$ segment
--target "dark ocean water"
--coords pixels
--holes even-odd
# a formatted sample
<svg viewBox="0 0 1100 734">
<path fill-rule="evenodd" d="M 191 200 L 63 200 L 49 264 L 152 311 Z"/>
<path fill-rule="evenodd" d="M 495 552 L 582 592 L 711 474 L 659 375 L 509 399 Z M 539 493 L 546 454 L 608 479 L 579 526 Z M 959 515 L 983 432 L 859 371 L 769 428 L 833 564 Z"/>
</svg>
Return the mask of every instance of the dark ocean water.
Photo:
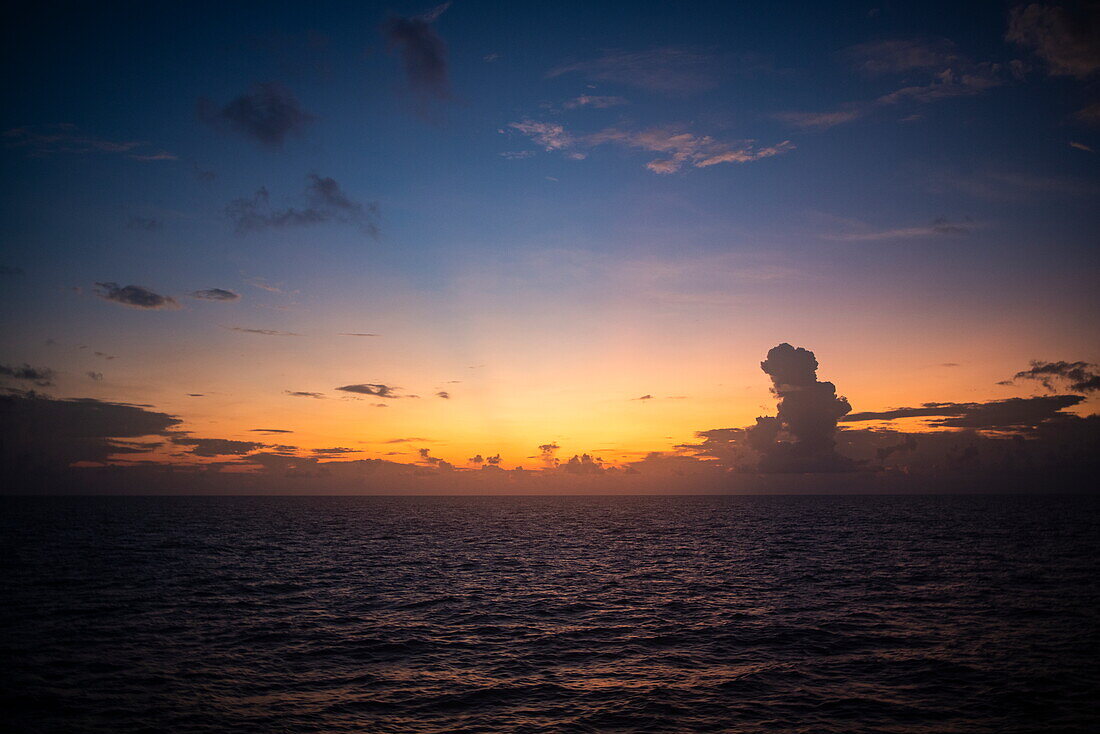
<svg viewBox="0 0 1100 734">
<path fill-rule="evenodd" d="M 1093 497 L 251 498 L 9 498 L 0 500 L 0 656 L 4 730 L 41 732 L 560 732 L 977 732 L 1100 731 L 1100 503 Z"/>
</svg>

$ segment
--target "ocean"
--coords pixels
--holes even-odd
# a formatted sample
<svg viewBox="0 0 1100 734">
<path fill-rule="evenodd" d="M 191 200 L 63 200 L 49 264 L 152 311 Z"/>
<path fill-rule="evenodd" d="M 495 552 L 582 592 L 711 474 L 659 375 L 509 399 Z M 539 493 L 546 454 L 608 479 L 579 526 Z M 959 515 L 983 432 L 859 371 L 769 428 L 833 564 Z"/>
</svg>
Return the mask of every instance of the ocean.
<svg viewBox="0 0 1100 734">
<path fill-rule="evenodd" d="M 7 732 L 1100 732 L 1100 498 L 1085 496 L 702 497 L 321 497 L 3 498 L 0 502 L 0 679 Z"/>
</svg>

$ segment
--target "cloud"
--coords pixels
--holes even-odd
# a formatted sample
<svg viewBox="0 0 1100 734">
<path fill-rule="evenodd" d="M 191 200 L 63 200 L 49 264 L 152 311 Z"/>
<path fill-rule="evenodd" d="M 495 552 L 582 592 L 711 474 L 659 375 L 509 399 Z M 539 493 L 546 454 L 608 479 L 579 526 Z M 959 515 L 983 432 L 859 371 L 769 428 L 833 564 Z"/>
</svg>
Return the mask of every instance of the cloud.
<svg viewBox="0 0 1100 734">
<path fill-rule="evenodd" d="M 444 101 L 450 97 L 446 44 L 431 25 L 446 11 L 450 4 L 446 2 L 421 15 L 410 17 L 392 16 L 384 25 L 383 32 L 391 50 L 397 50 L 401 57 L 408 87 L 420 100 L 422 104 L 431 99 Z M 426 108 L 422 108 L 420 112 L 427 112 Z"/>
<path fill-rule="evenodd" d="M 1076 149 L 1086 152 L 1091 153 L 1095 153 L 1094 149 L 1089 146 L 1079 142 L 1072 141 L 1068 143 L 1070 147 Z"/>
<path fill-rule="evenodd" d="M 546 465 L 550 467 L 557 466 L 558 460 L 555 455 L 560 448 L 556 441 L 538 446 L 539 453 L 538 458 Z"/>
<path fill-rule="evenodd" d="M 239 294 L 229 290 L 218 288 L 213 288 L 209 289 L 193 291 L 189 295 L 193 298 L 203 300 L 226 302 L 239 300 L 241 297 Z"/>
<path fill-rule="evenodd" d="M 509 127 L 529 136 L 534 142 L 548 151 L 563 150 L 573 147 L 577 141 L 574 137 L 566 132 L 562 124 L 539 122 L 528 119 L 518 122 L 510 123 Z"/>
<path fill-rule="evenodd" d="M 139 229 L 147 231 L 157 231 L 163 227 L 163 222 L 157 219 L 133 216 L 128 219 L 127 226 L 132 229 Z"/>
<path fill-rule="evenodd" d="M 1018 372 L 1014 375 L 1013 380 L 1020 379 L 1040 381 L 1048 390 L 1054 390 L 1056 382 L 1072 392 L 1087 392 L 1100 391 L 1100 373 L 1097 365 L 1081 361 L 1073 362 L 1060 361 L 1054 362 L 1032 361 L 1030 369 Z"/>
<path fill-rule="evenodd" d="M 141 161 L 177 160 L 176 155 L 163 151 L 153 154 L 136 152 L 139 149 L 148 146 L 147 142 L 133 140 L 123 141 L 114 141 L 82 133 L 77 126 L 65 123 L 45 126 L 13 128 L 4 131 L 2 135 L 6 147 L 24 150 L 34 157 L 42 157 L 59 154 L 79 154 L 92 153 L 117 154 Z"/>
<path fill-rule="evenodd" d="M 925 403 L 918 407 L 905 407 L 885 411 L 854 413 L 842 418 L 842 422 L 887 421 L 916 417 L 933 419 L 930 424 L 942 428 L 966 428 L 978 430 L 1015 430 L 1032 429 L 1047 420 L 1067 415 L 1061 411 L 1080 403 L 1085 399 L 1079 395 L 1055 395 L 1029 398 L 1018 398 L 976 403 Z"/>
<path fill-rule="evenodd" d="M 650 152 L 663 153 L 665 157 L 649 162 L 646 166 L 651 171 L 662 174 L 673 173 L 679 170 L 685 165 L 701 168 L 724 163 L 742 163 L 764 159 L 793 150 L 795 146 L 789 141 L 783 141 L 773 146 L 760 148 L 754 145 L 754 141 L 725 142 L 716 140 L 708 136 L 700 136 L 667 128 L 654 128 L 638 131 L 610 128 L 586 138 L 590 145 L 613 143 Z"/>
<path fill-rule="evenodd" d="M 270 194 L 263 186 L 250 198 L 239 198 L 232 201 L 225 207 L 225 213 L 234 224 L 238 233 L 311 225 L 327 222 L 336 222 L 356 225 L 366 234 L 372 237 L 378 237 L 377 204 L 371 203 L 365 206 L 353 201 L 346 196 L 334 179 L 311 174 L 308 178 L 304 196 L 307 206 L 300 208 L 290 207 L 274 210 L 270 205 Z"/>
<path fill-rule="evenodd" d="M 198 180 L 207 183 L 212 182 L 217 179 L 217 174 L 215 171 L 201 168 L 197 164 L 193 164 L 193 172 Z"/>
<path fill-rule="evenodd" d="M 86 376 L 95 381 L 102 381 L 104 377 L 101 372 L 93 371 L 86 371 Z"/>
<path fill-rule="evenodd" d="M 647 401 L 653 399 L 653 396 L 650 394 L 645 394 L 645 395 L 635 398 L 631 399 L 633 400 L 640 401 Z"/>
<path fill-rule="evenodd" d="M 275 330 L 267 329 L 249 328 L 232 326 L 234 327 L 223 327 L 229 330 L 244 333 L 267 336 L 302 336 L 299 333 Z"/>
<path fill-rule="evenodd" d="M 325 397 L 322 393 L 302 391 L 297 391 L 285 390 L 284 393 L 291 396 L 298 397 L 305 397 L 317 399 L 324 399 Z"/>
<path fill-rule="evenodd" d="M 553 69 L 546 74 L 549 79 L 568 74 L 577 73 L 590 80 L 609 82 L 631 86 L 649 91 L 672 95 L 687 95 L 711 89 L 717 85 L 714 60 L 709 56 L 679 47 L 665 47 L 643 52 L 606 51 L 599 58 L 564 65 Z"/>
<path fill-rule="evenodd" d="M 380 335 L 376 333 L 341 333 L 337 334 L 342 336 L 363 337 L 376 337 Z"/>
<path fill-rule="evenodd" d="M 881 230 L 863 231 L 838 234 L 827 234 L 821 235 L 823 239 L 838 241 L 872 241 L 939 237 L 965 235 L 970 233 L 972 224 L 952 222 L 944 218 L 938 218 L 931 225 L 919 227 L 910 227 Z"/>
<path fill-rule="evenodd" d="M 770 350 L 765 361 L 761 362 L 761 369 L 771 377 L 774 393 L 779 400 L 776 418 L 758 418 L 757 425 L 748 430 L 748 440 L 762 455 L 760 470 L 766 472 L 818 472 L 843 471 L 851 468 L 851 461 L 837 453 L 835 441 L 837 421 L 850 411 L 851 407 L 845 398 L 837 396 L 834 384 L 817 380 L 818 363 L 813 352 L 783 343 Z"/>
<path fill-rule="evenodd" d="M 284 429 L 264 428 L 258 429 L 250 429 L 250 432 L 257 432 L 269 434 L 286 434 L 293 433 L 293 431 Z"/>
<path fill-rule="evenodd" d="M 113 444 L 114 440 L 149 436 L 166 436 L 181 420 L 167 414 L 148 410 L 144 407 L 86 399 L 57 400 L 32 393 L 15 393 L 0 397 L 0 472 L 17 479 L 20 487 L 26 488 L 76 462 L 103 462 L 121 449 Z"/>
<path fill-rule="evenodd" d="M 334 388 L 336 390 L 355 394 L 370 395 L 385 398 L 391 398 L 410 397 L 397 394 L 395 391 L 401 389 L 396 387 L 380 384 L 363 383 L 359 384 L 352 384 Z"/>
<path fill-rule="evenodd" d="M 153 310 L 167 310 L 178 309 L 179 305 L 173 298 L 161 295 L 141 286 L 129 285 L 122 287 L 113 282 L 97 282 L 96 285 L 100 287 L 95 291 L 100 298 L 134 308 Z"/>
<path fill-rule="evenodd" d="M 192 446 L 191 453 L 201 457 L 211 457 L 227 455 L 244 455 L 264 447 L 263 443 L 213 438 L 174 437 L 170 440 L 174 444 L 186 446 Z"/>
<path fill-rule="evenodd" d="M 910 71 L 945 67 L 958 62 L 961 58 L 952 42 L 946 39 L 926 40 L 902 39 L 888 39 L 859 44 L 844 50 L 841 54 L 855 69 L 870 76 L 878 76 L 904 73 Z"/>
<path fill-rule="evenodd" d="M 529 158 L 536 155 L 535 151 L 525 150 L 520 151 L 509 151 L 501 152 L 499 155 L 509 160 L 520 160 Z"/>
<path fill-rule="evenodd" d="M 0 377 L 4 377 L 12 379 L 31 382 L 40 387 L 46 387 L 52 385 L 52 381 L 55 377 L 55 373 L 52 369 L 46 368 L 35 368 L 25 363 L 20 366 L 12 366 L 0 364 Z"/>
<path fill-rule="evenodd" d="M 452 396 L 446 391 L 439 391 L 435 393 L 436 397 L 438 397 L 444 399 L 448 399 Z"/>
<path fill-rule="evenodd" d="M 1055 76 L 1071 76 L 1083 79 L 1096 73 L 1100 68 L 1100 6 L 1093 2 L 1085 2 L 1064 6 L 1057 6 L 1034 3 L 1015 7 L 1010 11 L 1009 24 L 1005 37 L 1007 41 L 1029 48 L 1046 62 L 1048 73 Z"/>
<path fill-rule="evenodd" d="M 1037 176 L 1032 174 L 1000 171 L 989 171 L 972 174 L 941 177 L 932 184 L 933 191 L 952 189 L 974 197 L 992 201 L 1029 201 L 1038 195 L 1085 197 L 1100 195 L 1100 187 L 1091 181 L 1066 177 Z"/>
<path fill-rule="evenodd" d="M 784 112 L 773 115 L 774 118 L 793 127 L 804 129 L 814 129 L 823 130 L 858 119 L 866 113 L 866 106 L 849 105 L 846 109 L 824 112 Z"/>
<path fill-rule="evenodd" d="M 1074 113 L 1074 119 L 1079 122 L 1088 125 L 1100 125 L 1100 102 L 1095 102 Z"/>
<path fill-rule="evenodd" d="M 628 130 L 620 128 L 610 128 L 582 137 L 577 137 L 567 132 L 561 124 L 525 120 L 518 123 L 511 123 L 509 127 L 527 135 L 547 151 L 560 151 L 573 158 L 583 158 L 587 155 L 578 149 L 608 144 L 614 144 L 664 155 L 646 164 L 647 169 L 660 174 L 676 173 L 686 165 L 696 168 L 703 168 L 723 163 L 746 163 L 782 154 L 796 148 L 790 141 L 783 141 L 773 146 L 759 147 L 751 140 L 728 142 L 718 140 L 706 135 L 697 135 L 672 128 L 652 128 L 644 130 Z"/>
<path fill-rule="evenodd" d="M 478 454 L 473 457 L 467 459 L 467 462 L 470 463 L 479 465 L 484 463 L 484 458 L 480 455 L 482 454 Z"/>
<path fill-rule="evenodd" d="M 429 449 L 425 448 L 420 448 L 418 452 L 421 461 L 445 471 L 450 471 L 454 469 L 454 465 L 437 457 L 432 456 Z"/>
<path fill-rule="evenodd" d="M 280 148 L 289 135 L 301 135 L 315 117 L 304 111 L 293 94 L 279 83 L 270 82 L 256 84 L 247 92 L 237 97 L 221 108 L 206 98 L 200 98 L 198 105 L 199 118 L 216 129 L 227 129 L 270 148 Z"/>
<path fill-rule="evenodd" d="M 600 109 L 629 104 L 627 99 L 617 96 L 581 95 L 562 103 L 563 109 L 573 109 L 585 107 L 589 107 Z"/>
<path fill-rule="evenodd" d="M 925 104 L 946 99 L 976 95 L 1003 83 L 1004 68 L 1000 65 L 986 62 L 974 62 L 960 55 L 948 40 L 924 41 L 893 39 L 872 42 L 852 47 L 841 53 L 857 70 L 869 76 L 915 74 L 923 78 L 921 83 L 904 86 L 869 101 L 848 102 L 833 110 L 821 111 L 791 111 L 774 114 L 773 118 L 797 128 L 823 130 L 860 119 L 880 110 L 891 108 L 906 102 Z"/>
</svg>

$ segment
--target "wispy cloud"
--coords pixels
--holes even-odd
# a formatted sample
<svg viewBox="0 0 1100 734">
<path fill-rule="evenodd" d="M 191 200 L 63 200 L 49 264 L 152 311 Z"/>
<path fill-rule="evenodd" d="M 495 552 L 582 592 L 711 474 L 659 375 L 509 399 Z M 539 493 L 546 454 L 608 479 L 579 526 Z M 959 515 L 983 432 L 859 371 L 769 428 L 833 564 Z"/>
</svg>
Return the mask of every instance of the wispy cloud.
<svg viewBox="0 0 1100 734">
<path fill-rule="evenodd" d="M 823 130 L 863 118 L 873 113 L 909 102 L 927 104 L 946 99 L 976 95 L 1004 83 L 1004 70 L 999 64 L 972 61 L 959 53 L 952 42 L 945 39 L 929 40 L 891 39 L 856 45 L 840 53 L 856 70 L 868 76 L 875 77 L 905 74 L 923 76 L 924 82 L 900 87 L 871 100 L 844 103 L 833 110 L 817 111 L 787 111 L 774 114 L 773 118 L 797 128 Z"/>
<path fill-rule="evenodd" d="M 302 336 L 298 333 L 276 330 L 240 327 L 234 326 L 229 327 L 223 327 L 229 330 L 244 333 L 267 336 Z"/>
<path fill-rule="evenodd" d="M 573 109 L 587 107 L 601 109 L 624 105 L 628 104 L 628 100 L 619 96 L 581 95 L 562 103 L 563 109 Z"/>
<path fill-rule="evenodd" d="M 325 397 L 322 393 L 305 391 L 297 391 L 285 390 L 284 393 L 290 396 L 297 397 L 304 397 L 316 399 L 324 399 Z"/>
<path fill-rule="evenodd" d="M 227 302 L 240 300 L 241 296 L 237 293 L 229 290 L 218 288 L 207 289 L 194 291 L 189 294 L 192 298 L 203 300 Z"/>
<path fill-rule="evenodd" d="M 714 60 L 711 56 L 687 49 L 676 47 L 664 47 L 648 51 L 632 52 L 611 49 L 594 59 L 566 64 L 555 68 L 547 73 L 548 78 L 576 73 L 590 80 L 622 84 L 654 92 L 673 95 L 686 95 L 708 90 L 717 85 L 717 75 Z"/>
<path fill-rule="evenodd" d="M 631 130 L 623 128 L 610 128 L 588 135 L 576 136 L 568 132 L 561 124 L 525 120 L 509 126 L 528 136 L 547 151 L 557 151 L 574 158 L 585 158 L 585 149 L 606 144 L 613 144 L 664 155 L 646 164 L 647 169 L 660 174 L 674 173 L 685 167 L 703 168 L 723 163 L 746 163 L 782 154 L 796 148 L 790 141 L 783 141 L 774 145 L 762 147 L 751 140 L 733 141 L 720 141 L 708 135 L 698 135 L 675 128 L 652 128 L 641 130 Z"/>
<path fill-rule="evenodd" d="M 25 150 L 32 156 L 40 157 L 61 154 L 75 154 L 94 153 L 117 154 L 141 161 L 177 160 L 177 156 L 163 150 L 153 153 L 140 150 L 150 145 L 146 142 L 135 140 L 115 141 L 83 133 L 75 124 L 63 123 L 45 126 L 11 128 L 2 133 L 6 147 Z"/>
<path fill-rule="evenodd" d="M 905 239 L 930 238 L 970 234 L 974 225 L 970 222 L 960 223 L 950 221 L 944 218 L 939 218 L 930 225 L 926 226 L 907 227 L 879 230 L 856 231 L 837 234 L 822 234 L 823 239 L 838 241 L 871 241 Z"/>
</svg>

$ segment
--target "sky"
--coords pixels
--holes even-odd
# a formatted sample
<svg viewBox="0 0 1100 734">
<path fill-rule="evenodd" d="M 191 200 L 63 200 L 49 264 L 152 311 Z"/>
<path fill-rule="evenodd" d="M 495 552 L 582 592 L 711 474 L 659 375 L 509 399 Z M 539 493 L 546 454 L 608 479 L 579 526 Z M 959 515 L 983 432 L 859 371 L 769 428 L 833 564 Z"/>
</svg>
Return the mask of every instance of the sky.
<svg viewBox="0 0 1100 734">
<path fill-rule="evenodd" d="M 1100 352 L 1097 243 L 1100 230 L 1100 12 L 1096 3 L 456 3 L 38 4 L 5 26 L 0 145 L 0 437 L 8 491 L 754 491 L 823 488 L 823 476 L 879 491 L 904 477 L 989 477 L 1055 468 L 1075 476 L 1095 467 Z"/>
</svg>

